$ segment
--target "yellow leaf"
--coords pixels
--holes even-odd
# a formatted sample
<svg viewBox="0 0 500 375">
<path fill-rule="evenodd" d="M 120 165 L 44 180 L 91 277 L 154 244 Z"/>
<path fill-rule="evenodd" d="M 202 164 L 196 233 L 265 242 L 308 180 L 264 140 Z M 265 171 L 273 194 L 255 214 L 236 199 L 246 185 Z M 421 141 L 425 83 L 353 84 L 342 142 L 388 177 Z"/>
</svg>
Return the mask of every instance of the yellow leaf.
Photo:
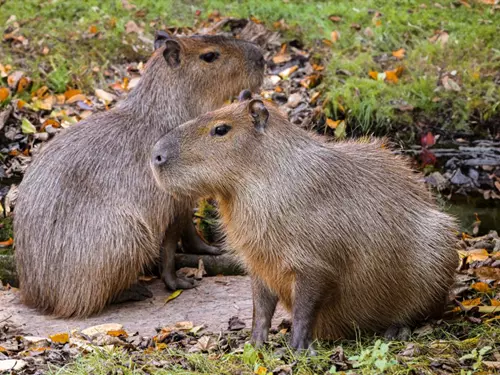
<svg viewBox="0 0 500 375">
<path fill-rule="evenodd" d="M 401 49 L 392 52 L 392 55 L 396 58 L 401 60 L 402 59 L 405 57 L 405 49 L 401 48 Z"/>
<path fill-rule="evenodd" d="M 473 289 L 479 292 L 486 293 L 490 292 L 491 290 L 491 289 L 487 283 L 483 282 L 477 282 L 471 285 L 471 289 Z"/>
<path fill-rule="evenodd" d="M 494 299 L 493 299 L 490 301 L 491 305 L 492 306 L 500 306 L 500 300 Z"/>
<path fill-rule="evenodd" d="M 478 306 L 481 302 L 481 298 L 477 298 L 475 299 L 465 300 L 460 303 L 464 306 Z"/>
<path fill-rule="evenodd" d="M 16 92 L 19 93 L 23 92 L 29 85 L 30 83 L 30 79 L 26 77 L 23 77 L 19 80 Z"/>
<path fill-rule="evenodd" d="M 298 69 L 298 66 L 296 65 L 293 66 L 288 68 L 282 71 L 278 74 L 282 79 L 286 79 L 287 78 L 294 72 Z"/>
<path fill-rule="evenodd" d="M 389 82 L 396 83 L 398 82 L 398 75 L 397 77 L 396 71 L 385 71 L 386 77 L 385 75 L 385 80 Z"/>
<path fill-rule="evenodd" d="M 96 34 L 98 31 L 97 27 L 95 25 L 91 25 L 89 28 L 89 32 L 92 34 Z"/>
<path fill-rule="evenodd" d="M 11 238 L 7 239 L 9 240 L 4 241 L 0 241 L 0 247 L 7 247 L 12 246 L 13 242 L 13 239 Z"/>
<path fill-rule="evenodd" d="M 114 337 L 128 337 L 128 335 L 126 331 L 122 329 L 120 330 L 110 330 L 105 333 L 108 335 Z"/>
<path fill-rule="evenodd" d="M 467 263 L 471 263 L 475 261 L 483 261 L 487 259 L 489 255 L 486 249 L 476 249 L 468 251 Z"/>
<path fill-rule="evenodd" d="M 267 373 L 267 368 L 262 366 L 258 366 L 254 372 L 255 374 L 260 375 L 266 375 Z"/>
<path fill-rule="evenodd" d="M 65 344 L 69 342 L 69 334 L 67 333 L 56 333 L 58 334 L 50 335 L 49 338 L 50 338 L 52 342 L 59 344 Z"/>
<path fill-rule="evenodd" d="M 0 102 L 2 102 L 6 100 L 9 96 L 10 95 L 10 91 L 9 89 L 5 87 L 1 87 L 0 90 Z"/>
<path fill-rule="evenodd" d="M 75 89 L 70 89 L 64 93 L 65 99 L 67 100 L 76 95 L 77 95 L 81 94 L 81 90 Z"/>
<path fill-rule="evenodd" d="M 340 33 L 337 31 L 332 31 L 331 36 L 331 41 L 335 43 L 336 42 L 340 39 Z"/>
<path fill-rule="evenodd" d="M 378 78 L 378 72 L 374 71 L 369 71 L 369 73 L 368 73 L 371 78 L 375 80 L 379 79 Z"/>
<path fill-rule="evenodd" d="M 167 303 L 177 298 L 183 291 L 182 289 L 174 291 L 170 296 L 169 296 L 165 299 L 165 303 Z"/>
<path fill-rule="evenodd" d="M 0 352 L 7 352 L 7 349 L 1 346 L 0 347 Z"/>
<path fill-rule="evenodd" d="M 326 124 L 329 128 L 336 129 L 338 125 L 341 121 L 342 120 L 333 120 L 327 117 Z"/>
<path fill-rule="evenodd" d="M 163 350 L 167 349 L 167 344 L 163 343 L 157 343 L 156 345 L 156 349 L 159 350 Z"/>
</svg>

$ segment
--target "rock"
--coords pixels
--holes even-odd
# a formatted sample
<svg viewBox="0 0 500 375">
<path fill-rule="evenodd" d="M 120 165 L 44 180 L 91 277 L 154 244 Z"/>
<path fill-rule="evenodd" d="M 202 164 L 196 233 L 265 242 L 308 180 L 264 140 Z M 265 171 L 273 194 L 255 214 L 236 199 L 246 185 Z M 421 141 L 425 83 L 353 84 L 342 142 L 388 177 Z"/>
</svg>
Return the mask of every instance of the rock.
<svg viewBox="0 0 500 375">
<path fill-rule="evenodd" d="M 27 364 L 25 361 L 21 360 L 16 360 L 11 359 L 7 360 L 0 360 L 0 372 L 7 371 L 18 371 L 24 368 Z"/>
<path fill-rule="evenodd" d="M 450 181 L 452 184 L 459 185 L 468 185 L 472 184 L 472 179 L 471 181 L 470 177 L 465 176 L 460 169 L 459 169 L 455 171 L 455 172 L 452 176 Z"/>
<path fill-rule="evenodd" d="M 123 330 L 123 325 L 115 323 L 106 323 L 108 324 L 104 324 L 90 327 L 85 329 L 80 332 L 83 334 L 89 336 L 93 336 L 101 334 L 105 334 L 109 331 L 118 331 Z"/>
<path fill-rule="evenodd" d="M 495 245 L 492 243 L 488 241 L 479 241 L 475 243 L 472 248 L 475 249 L 480 249 L 493 250 L 493 249 Z"/>
<path fill-rule="evenodd" d="M 246 326 L 247 325 L 236 316 L 232 316 L 234 317 L 231 317 L 228 323 L 228 330 L 231 331 L 238 331 L 244 329 Z"/>
<path fill-rule="evenodd" d="M 437 172 L 433 172 L 428 176 L 425 179 L 427 183 L 434 187 L 439 191 L 445 190 L 448 186 L 448 182 L 447 180 L 441 173 Z"/>
<path fill-rule="evenodd" d="M 265 77 L 263 85 L 264 89 L 268 88 L 274 88 L 274 86 L 278 84 L 281 80 L 281 78 L 277 75 L 270 75 L 272 76 L 267 76 Z"/>
<path fill-rule="evenodd" d="M 38 348 L 42 347 L 46 347 L 50 345 L 49 340 L 49 339 L 44 337 L 30 336 L 25 336 L 24 335 L 23 340 L 25 344 L 28 348 L 36 347 Z"/>
<path fill-rule="evenodd" d="M 296 108 L 300 103 L 302 99 L 302 95 L 299 93 L 294 93 L 288 97 L 287 106 L 291 108 Z"/>
</svg>

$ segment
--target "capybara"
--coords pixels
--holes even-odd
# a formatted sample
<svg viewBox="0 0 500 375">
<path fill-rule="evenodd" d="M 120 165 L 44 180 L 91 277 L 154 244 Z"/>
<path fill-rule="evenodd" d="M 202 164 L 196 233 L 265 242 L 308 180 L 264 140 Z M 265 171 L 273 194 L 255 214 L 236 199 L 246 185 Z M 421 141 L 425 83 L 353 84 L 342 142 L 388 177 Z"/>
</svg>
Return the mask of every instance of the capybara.
<svg viewBox="0 0 500 375">
<path fill-rule="evenodd" d="M 241 257 L 252 277 L 254 309 L 252 341 L 261 345 L 267 338 L 273 314 L 279 299 L 292 314 L 292 347 L 299 349 L 309 349 L 313 338 L 334 339 L 352 335 L 356 327 L 362 330 L 381 331 L 403 327 L 442 310 L 459 259 L 455 248 L 455 220 L 439 211 L 428 191 L 404 159 L 394 155 L 381 141 L 359 142 L 328 142 L 293 125 L 273 106 L 258 100 L 246 100 L 203 115 L 173 130 L 158 141 L 152 151 L 151 164 L 156 180 L 166 191 L 193 196 L 210 195 L 218 200 L 222 227 L 226 233 L 227 245 Z"/>
<path fill-rule="evenodd" d="M 156 185 L 149 166 L 150 151 L 156 140 L 166 132 L 204 112 L 215 109 L 244 88 L 257 89 L 263 80 L 264 59 L 260 48 L 253 43 L 220 36 L 175 37 L 160 31 L 155 40 L 156 50 L 146 65 L 138 86 L 115 109 L 94 115 L 64 131 L 35 156 L 20 186 L 14 221 L 16 258 L 23 301 L 28 305 L 60 317 L 81 317 L 100 312 L 107 303 L 127 299 L 139 299 L 149 296 L 149 291 L 137 283 L 138 276 L 146 266 L 163 254 L 162 278 L 168 288 L 173 289 L 193 287 L 193 281 L 175 277 L 174 254 L 180 236 L 185 247 L 194 246 L 211 252 L 211 248 L 196 236 L 192 221 L 193 200 L 174 200 Z"/>
</svg>

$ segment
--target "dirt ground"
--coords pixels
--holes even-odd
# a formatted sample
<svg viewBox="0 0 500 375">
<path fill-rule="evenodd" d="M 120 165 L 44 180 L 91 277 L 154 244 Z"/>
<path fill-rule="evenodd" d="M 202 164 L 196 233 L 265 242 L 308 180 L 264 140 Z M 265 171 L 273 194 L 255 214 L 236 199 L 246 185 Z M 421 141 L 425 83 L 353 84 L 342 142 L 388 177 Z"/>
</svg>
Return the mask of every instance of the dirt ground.
<svg viewBox="0 0 500 375">
<path fill-rule="evenodd" d="M 205 324 L 207 331 L 216 332 L 228 329 L 228 321 L 233 316 L 237 316 L 245 323 L 247 328 L 251 328 L 252 306 L 250 279 L 244 276 L 233 276 L 229 277 L 205 277 L 197 288 L 184 291 L 180 296 L 165 305 L 165 299 L 171 294 L 164 287 L 161 281 L 155 280 L 149 286 L 154 294 L 153 298 L 139 302 L 132 302 L 109 306 L 102 314 L 85 319 L 73 319 L 65 320 L 43 315 L 32 309 L 21 304 L 18 290 L 4 291 L 0 292 L 0 322 L 12 324 L 25 335 L 44 336 L 60 332 L 66 332 L 73 329 L 80 329 L 106 323 L 121 323 L 129 333 L 139 332 L 142 336 L 151 336 L 155 334 L 155 327 L 170 326 L 179 321 L 192 321 L 195 326 Z M 273 321 L 273 328 L 289 315 L 279 306 Z"/>
</svg>

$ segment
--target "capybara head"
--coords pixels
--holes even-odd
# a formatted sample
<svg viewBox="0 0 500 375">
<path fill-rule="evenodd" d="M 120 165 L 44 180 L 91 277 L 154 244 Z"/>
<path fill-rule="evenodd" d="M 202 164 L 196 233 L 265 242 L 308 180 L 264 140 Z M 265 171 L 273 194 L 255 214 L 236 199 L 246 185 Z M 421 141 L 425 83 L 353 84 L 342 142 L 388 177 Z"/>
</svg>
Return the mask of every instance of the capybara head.
<svg viewBox="0 0 500 375">
<path fill-rule="evenodd" d="M 246 100 L 242 101 L 205 114 L 180 126 L 159 139 L 152 151 L 151 164 L 156 179 L 159 185 L 172 191 L 181 191 L 186 194 L 196 195 L 202 192 L 216 195 L 231 187 L 231 181 L 238 182 L 244 173 L 247 179 L 249 174 L 259 172 L 259 167 L 267 158 L 282 155 L 286 150 L 286 132 L 293 132 L 293 127 L 286 126 L 287 122 L 283 114 L 271 104 L 265 104 L 260 100 Z"/>
<path fill-rule="evenodd" d="M 181 36 L 173 36 L 165 32 L 161 31 L 156 33 L 155 42 L 155 52 L 145 68 L 149 71 L 153 70 L 154 79 L 172 86 L 178 93 L 177 97 L 182 97 L 178 91 L 183 91 L 188 103 L 192 102 L 193 96 L 203 101 L 195 104 L 205 109 L 202 113 L 217 108 L 230 97 L 236 95 L 243 89 L 257 90 L 263 81 L 265 62 L 261 48 L 252 42 L 221 36 L 205 35 Z"/>
</svg>

